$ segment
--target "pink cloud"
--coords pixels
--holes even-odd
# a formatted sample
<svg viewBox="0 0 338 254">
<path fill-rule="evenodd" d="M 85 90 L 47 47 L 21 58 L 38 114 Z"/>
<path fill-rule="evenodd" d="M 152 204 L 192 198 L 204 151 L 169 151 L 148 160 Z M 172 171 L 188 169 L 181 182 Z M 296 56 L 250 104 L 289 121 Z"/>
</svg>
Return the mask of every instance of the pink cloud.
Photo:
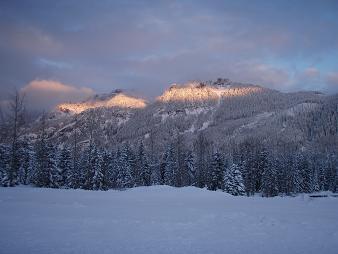
<svg viewBox="0 0 338 254">
<path fill-rule="evenodd" d="M 34 108 L 50 108 L 61 102 L 75 102 L 80 101 L 94 94 L 94 92 L 91 88 L 81 87 L 77 87 L 56 81 L 50 80 L 34 80 L 21 89 L 21 92 L 25 93 L 27 97 L 27 103 Z"/>
</svg>

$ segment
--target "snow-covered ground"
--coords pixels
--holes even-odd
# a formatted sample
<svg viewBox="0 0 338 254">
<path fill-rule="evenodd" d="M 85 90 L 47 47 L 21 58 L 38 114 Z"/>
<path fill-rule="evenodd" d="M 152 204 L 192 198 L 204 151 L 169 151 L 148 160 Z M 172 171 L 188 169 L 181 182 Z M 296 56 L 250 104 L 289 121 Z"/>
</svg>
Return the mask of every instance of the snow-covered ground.
<svg viewBox="0 0 338 254">
<path fill-rule="evenodd" d="M 312 199 L 307 196 L 277 198 L 245 197 L 233 197 L 221 192 L 212 192 L 191 187 L 183 188 L 175 188 L 163 186 L 136 188 L 124 191 L 107 191 L 61 190 L 18 187 L 14 188 L 0 188 L 0 254 L 21 253 L 47 254 L 52 253 L 107 253 L 111 254 L 126 253 L 204 253 L 262 253 L 302 253 L 306 254 L 317 253 L 338 253 L 338 198 L 333 197 Z"/>
</svg>

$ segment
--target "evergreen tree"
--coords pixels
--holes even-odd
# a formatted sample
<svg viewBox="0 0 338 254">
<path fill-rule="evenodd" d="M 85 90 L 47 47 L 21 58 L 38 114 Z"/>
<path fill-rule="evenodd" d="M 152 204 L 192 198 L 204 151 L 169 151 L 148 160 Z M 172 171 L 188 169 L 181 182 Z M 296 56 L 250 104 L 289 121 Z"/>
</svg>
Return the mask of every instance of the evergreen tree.
<svg viewBox="0 0 338 254">
<path fill-rule="evenodd" d="M 132 154 L 130 148 L 128 144 L 125 144 L 120 154 L 119 160 L 118 163 L 118 171 L 117 175 L 116 184 L 117 188 L 123 189 L 126 188 L 130 188 L 134 186 L 134 180 L 132 174 L 132 166 L 131 162 L 133 162 Z"/>
<path fill-rule="evenodd" d="M 161 185 L 159 184 L 163 183 L 163 179 L 161 175 L 161 162 L 159 161 L 156 162 L 154 159 L 151 159 L 150 165 L 151 177 L 151 185 Z"/>
<path fill-rule="evenodd" d="M 69 183 L 65 186 L 67 187 L 75 189 L 82 188 L 83 184 L 83 175 L 82 168 L 81 166 L 85 164 L 81 163 L 82 160 L 77 160 L 75 164 L 73 162 L 72 164 L 71 173 L 70 171 Z"/>
<path fill-rule="evenodd" d="M 111 158 L 109 162 L 108 168 L 109 174 L 109 179 L 110 187 L 108 188 L 117 188 L 117 179 L 119 170 L 120 162 L 121 151 L 118 149 L 117 151 L 112 153 Z"/>
<path fill-rule="evenodd" d="M 111 181 L 112 177 L 111 175 L 112 173 L 110 170 L 110 166 L 112 159 L 113 161 L 111 154 L 107 151 L 105 150 L 101 152 L 102 156 L 102 162 L 101 167 L 103 176 L 102 185 L 102 190 L 106 190 L 110 189 L 112 185 Z"/>
<path fill-rule="evenodd" d="M 244 184 L 246 193 L 249 197 L 249 195 L 253 195 L 255 193 L 254 180 L 253 172 L 255 172 L 251 169 L 254 167 L 254 162 L 253 157 L 249 156 L 241 163 L 242 165 L 242 170 L 244 178 Z"/>
<path fill-rule="evenodd" d="M 184 162 L 184 185 L 191 186 L 196 186 L 196 173 L 195 160 L 194 155 L 192 151 L 187 151 Z"/>
<path fill-rule="evenodd" d="M 162 157 L 159 167 L 159 184 L 165 184 L 165 172 L 168 159 L 169 153 L 169 146 L 168 146 L 162 156 Z"/>
<path fill-rule="evenodd" d="M 220 153 L 219 152 L 215 152 L 217 153 L 214 153 L 211 168 L 211 181 L 209 186 L 208 187 L 209 190 L 213 190 L 214 191 L 219 189 L 224 190 L 224 164 L 223 159 Z"/>
<path fill-rule="evenodd" d="M 136 164 L 133 172 L 133 176 L 135 184 L 135 186 L 144 186 L 142 177 L 143 171 L 142 173 L 143 168 L 144 150 L 143 143 L 141 142 L 138 148 L 138 150 L 136 156 L 135 164 Z"/>
<path fill-rule="evenodd" d="M 58 188 L 60 185 L 60 173 L 57 167 L 56 158 L 56 148 L 52 145 L 47 142 L 44 137 L 40 137 L 38 141 L 35 146 L 35 160 L 34 158 L 35 166 L 34 164 L 35 169 L 34 176 L 33 175 L 34 180 L 33 181 L 36 186 L 41 187 L 47 187 Z"/>
<path fill-rule="evenodd" d="M 148 161 L 149 161 L 146 153 L 144 147 L 143 143 L 141 142 L 139 146 L 137 157 L 137 166 L 139 174 L 138 173 L 135 180 L 139 185 L 144 186 L 150 186 L 151 184 L 151 169 Z"/>
<path fill-rule="evenodd" d="M 92 189 L 93 185 L 93 178 L 94 174 L 93 170 L 92 165 L 93 160 L 92 159 L 94 147 L 95 146 L 91 145 L 85 149 L 81 158 L 81 168 L 83 172 L 81 178 L 81 188 L 88 190 Z"/>
<path fill-rule="evenodd" d="M 62 181 L 60 172 L 57 166 L 57 157 L 56 159 L 57 153 L 57 149 L 52 143 L 48 142 L 47 145 L 47 166 L 49 173 L 49 184 L 47 187 L 55 188 L 59 188 L 61 184 L 61 180 Z"/>
<path fill-rule="evenodd" d="M 126 157 L 125 157 L 127 160 L 127 164 L 129 165 L 131 176 L 131 183 L 132 183 L 131 187 L 135 187 L 136 185 L 136 177 L 139 173 L 140 176 L 140 172 L 138 168 L 137 167 L 136 156 L 130 145 L 127 142 L 122 150 L 124 150 Z"/>
<path fill-rule="evenodd" d="M 175 154 L 177 167 L 177 171 L 175 173 L 174 177 L 175 177 L 174 181 L 174 185 L 177 187 L 179 187 L 183 186 L 183 182 L 185 175 L 185 167 L 184 163 L 185 155 L 184 149 L 185 151 L 184 144 L 184 138 L 182 134 L 176 134 L 175 136 L 173 145 L 175 146 Z"/>
<path fill-rule="evenodd" d="M 72 161 L 72 156 L 71 151 L 68 146 L 64 146 L 61 150 L 58 157 L 58 163 L 57 163 L 60 174 L 60 186 L 66 187 L 67 188 L 71 188 L 72 186 L 72 176 L 73 172 Z"/>
<path fill-rule="evenodd" d="M 247 195 L 254 195 L 254 193 L 261 191 L 261 185 L 262 173 L 267 166 L 267 150 L 258 140 L 254 139 L 249 139 L 238 146 L 241 153 L 239 157 L 241 161 L 241 165 L 243 172 L 244 182 L 245 188 Z"/>
<path fill-rule="evenodd" d="M 210 144 L 205 136 L 204 132 L 200 132 L 197 138 L 194 143 L 194 149 L 197 157 L 196 164 L 196 186 L 201 188 L 205 187 L 208 183 L 209 182 L 208 175 L 208 167 L 207 169 L 208 161 L 208 151 Z"/>
<path fill-rule="evenodd" d="M 259 148 L 257 154 L 257 159 L 255 167 L 253 168 L 254 170 L 254 176 L 255 192 L 257 192 L 261 191 L 262 187 L 262 180 L 263 172 L 266 171 L 269 166 L 268 153 L 267 148 L 263 146 Z"/>
<path fill-rule="evenodd" d="M 169 145 L 168 149 L 166 153 L 167 153 L 164 170 L 164 184 L 166 185 L 173 186 L 177 186 L 176 179 L 177 174 L 178 170 L 177 160 L 176 157 L 175 150 L 173 146 L 174 145 Z"/>
<path fill-rule="evenodd" d="M 34 169 L 35 167 L 34 178 L 34 184 L 39 187 L 48 187 L 50 184 L 50 177 L 48 161 L 48 150 L 44 127 L 43 128 L 42 133 L 41 133 L 39 138 L 35 145 L 35 158 L 34 163 L 35 161 Z"/>
<path fill-rule="evenodd" d="M 10 148 L 7 146 L 3 144 L 0 144 L 0 184 L 2 185 L 6 185 L 5 183 L 7 178 L 7 174 L 10 163 Z"/>
<path fill-rule="evenodd" d="M 325 162 L 323 156 L 320 157 L 319 162 L 316 166 L 318 167 L 318 180 L 319 190 L 321 191 L 328 190 L 326 183 L 327 182 L 326 175 L 326 171 Z"/>
<path fill-rule="evenodd" d="M 276 162 L 275 163 L 275 167 L 277 180 L 277 188 L 280 194 L 281 193 L 286 194 L 287 192 L 286 188 L 287 186 L 287 173 L 285 167 L 285 161 L 284 154 L 280 154 L 280 157 L 276 156 L 273 158 Z"/>
<path fill-rule="evenodd" d="M 26 185 L 30 183 L 31 178 L 33 170 L 32 164 L 33 162 L 33 155 L 31 146 L 27 140 L 25 140 L 21 143 L 21 147 L 19 151 L 20 157 L 20 158 L 19 179 L 20 183 Z"/>
<path fill-rule="evenodd" d="M 293 160 L 292 168 L 290 168 L 291 176 L 292 189 L 292 193 L 299 193 L 303 191 L 302 186 L 303 178 L 302 180 L 301 169 L 301 162 L 302 158 L 301 158 L 300 154 L 296 154 Z"/>
<path fill-rule="evenodd" d="M 277 196 L 278 194 L 278 178 L 277 171 L 276 166 L 277 168 L 277 162 L 274 158 L 270 158 L 269 163 L 265 168 L 262 175 L 262 195 L 265 197 L 270 197 Z"/>
<path fill-rule="evenodd" d="M 292 154 L 286 153 L 288 154 L 284 154 L 283 158 L 280 163 L 281 163 L 281 171 L 279 175 L 282 177 L 282 178 L 278 181 L 283 183 L 285 184 L 281 186 L 280 185 L 279 190 L 287 195 L 291 195 L 294 191 L 294 186 L 295 182 L 293 178 L 294 176 L 293 163 L 293 159 L 291 155 Z"/>
<path fill-rule="evenodd" d="M 337 192 L 338 188 L 338 160 L 335 154 L 328 154 L 327 157 L 326 162 L 327 180 L 328 190 L 333 192 Z"/>
<path fill-rule="evenodd" d="M 92 179 L 93 184 L 92 188 L 95 190 L 104 190 L 107 188 L 106 183 L 104 168 L 102 167 L 103 165 L 103 160 L 102 153 L 96 149 L 93 154 L 92 160 L 93 180 Z"/>
<path fill-rule="evenodd" d="M 3 185 L 12 187 L 18 184 L 18 178 L 20 166 L 20 156 L 19 152 L 20 148 L 20 137 L 22 133 L 21 128 L 24 124 L 24 116 L 25 110 L 24 101 L 24 97 L 19 91 L 15 90 L 15 92 L 10 101 L 9 106 L 9 119 L 10 127 L 9 125 L 11 147 L 10 148 L 10 162 L 9 167 L 7 167 L 6 177 L 3 181 Z"/>
<path fill-rule="evenodd" d="M 225 175 L 224 181 L 225 187 L 224 185 L 225 192 L 235 196 L 244 195 L 245 193 L 244 185 L 243 180 L 242 174 L 240 169 L 238 165 L 234 164 L 233 164 L 226 170 Z"/>
<path fill-rule="evenodd" d="M 307 159 L 302 152 L 298 152 L 300 153 L 296 154 L 294 169 L 296 170 L 297 174 L 295 177 L 296 179 L 294 180 L 299 181 L 299 192 L 302 192 L 309 193 L 313 191 L 313 184 L 312 180 L 313 180 L 312 172 L 311 168 Z"/>
<path fill-rule="evenodd" d="M 18 184 L 19 181 L 18 180 L 20 165 L 20 148 L 19 141 L 17 140 L 12 144 L 10 154 L 10 162 L 9 167 L 7 167 L 6 177 L 5 177 L 3 181 L 3 185 L 9 187 L 13 187 Z"/>
<path fill-rule="evenodd" d="M 319 178 L 319 173 L 317 168 L 314 168 L 313 171 L 313 189 L 312 191 L 316 192 L 320 191 Z"/>
<path fill-rule="evenodd" d="M 102 157 L 97 148 L 93 143 L 92 145 L 87 148 L 86 154 L 88 155 L 84 160 L 84 171 L 83 188 L 89 190 L 93 190 L 93 189 L 97 190 L 103 188 L 103 174 L 101 166 L 102 164 Z"/>
<path fill-rule="evenodd" d="M 79 152 L 78 137 L 78 131 L 79 125 L 78 118 L 79 117 L 75 116 L 74 132 L 72 136 L 71 151 L 72 160 L 72 164 L 68 186 L 68 187 L 76 189 L 82 187 L 82 171 L 80 167 L 80 159 L 81 157 Z"/>
</svg>

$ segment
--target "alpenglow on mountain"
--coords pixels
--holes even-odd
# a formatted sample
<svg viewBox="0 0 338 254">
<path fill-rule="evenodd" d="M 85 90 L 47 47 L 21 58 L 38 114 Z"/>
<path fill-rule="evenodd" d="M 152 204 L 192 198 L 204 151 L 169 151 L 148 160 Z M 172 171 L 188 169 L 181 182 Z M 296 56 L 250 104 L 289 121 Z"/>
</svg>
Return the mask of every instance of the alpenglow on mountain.
<svg viewBox="0 0 338 254">
<path fill-rule="evenodd" d="M 146 102 L 144 100 L 128 96 L 122 93 L 121 90 L 116 90 L 109 94 L 101 95 L 97 95 L 83 102 L 77 103 L 65 103 L 59 104 L 56 109 L 62 112 L 78 114 L 82 112 L 90 109 L 101 108 L 111 108 L 115 107 L 126 108 L 143 108 L 146 106 Z"/>
<path fill-rule="evenodd" d="M 232 144 L 237 144 L 249 138 L 258 139 L 270 146 L 274 146 L 279 149 L 286 145 L 293 145 L 299 149 L 305 149 L 313 144 L 319 145 L 324 142 L 329 145 L 337 141 L 337 95 L 329 96 L 316 92 L 307 92 L 285 93 L 255 85 L 238 83 L 225 79 L 219 79 L 215 81 L 199 82 L 195 81 L 184 84 L 175 84 L 171 86 L 152 103 L 129 95 L 119 90 L 108 94 L 95 96 L 81 103 L 67 103 L 58 105 L 46 118 L 48 138 L 60 145 L 71 143 L 75 134 L 84 148 L 89 143 L 88 134 L 92 135 L 97 145 L 114 149 L 125 142 L 135 144 L 142 140 L 155 157 L 161 155 L 173 137 L 181 136 L 189 146 L 193 146 L 198 136 L 202 134 L 216 147 L 226 151 Z M 41 118 L 26 131 L 32 139 L 38 134 L 41 123 Z"/>
</svg>

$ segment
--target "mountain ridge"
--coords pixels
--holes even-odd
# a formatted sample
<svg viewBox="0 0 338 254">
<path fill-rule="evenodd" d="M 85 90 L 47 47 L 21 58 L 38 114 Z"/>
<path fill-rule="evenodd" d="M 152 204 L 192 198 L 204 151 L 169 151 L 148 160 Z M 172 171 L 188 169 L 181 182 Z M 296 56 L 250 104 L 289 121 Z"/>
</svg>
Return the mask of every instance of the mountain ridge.
<svg viewBox="0 0 338 254">
<path fill-rule="evenodd" d="M 247 83 L 234 82 L 229 79 L 222 79 L 220 78 L 215 81 L 190 81 L 182 84 L 176 83 L 172 84 L 160 95 L 155 98 L 155 101 L 148 101 L 142 98 L 131 95 L 118 88 L 110 93 L 97 94 L 92 96 L 81 102 L 68 103 L 66 102 L 58 104 L 54 110 L 69 113 L 81 113 L 87 110 L 97 108 L 111 108 L 115 107 L 128 108 L 143 108 L 151 104 L 158 102 L 162 103 L 175 102 L 194 102 L 213 101 L 226 98 L 233 97 L 249 96 L 258 93 L 266 92 L 277 93 L 284 95 L 300 95 L 309 96 L 319 95 L 326 96 L 317 91 L 302 91 L 286 93 L 261 86 Z"/>
<path fill-rule="evenodd" d="M 114 149 L 126 142 L 135 144 L 141 141 L 148 147 L 153 147 L 155 156 L 159 156 L 174 136 L 181 135 L 187 142 L 188 146 L 192 146 L 197 137 L 202 134 L 208 137 L 208 140 L 220 149 L 227 149 L 226 144 L 239 143 L 248 138 L 252 137 L 257 138 L 267 143 L 284 142 L 293 143 L 297 146 L 308 146 L 308 140 L 315 135 L 319 139 L 324 134 L 317 130 L 321 134 L 315 133 L 309 134 L 307 125 L 316 125 L 314 118 L 309 117 L 314 114 L 322 118 L 323 111 L 335 104 L 335 100 L 329 100 L 330 97 L 316 92 L 306 92 L 286 93 L 252 84 L 244 84 L 224 79 L 203 82 L 194 81 L 183 84 L 175 84 L 171 86 L 152 102 L 131 96 L 120 90 L 107 94 L 95 96 L 81 103 L 69 104 L 60 104 L 68 106 L 63 108 L 59 106 L 47 115 L 47 130 L 49 139 L 60 145 L 70 144 L 75 133 L 80 133 L 79 139 L 85 147 L 88 143 L 88 125 L 93 124 L 95 131 L 95 141 L 98 145 Z M 37 120 L 26 132 L 34 139 L 39 132 L 40 120 Z M 325 122 L 332 124 L 332 120 L 325 118 Z M 336 116 L 331 108 L 330 114 Z"/>
</svg>

